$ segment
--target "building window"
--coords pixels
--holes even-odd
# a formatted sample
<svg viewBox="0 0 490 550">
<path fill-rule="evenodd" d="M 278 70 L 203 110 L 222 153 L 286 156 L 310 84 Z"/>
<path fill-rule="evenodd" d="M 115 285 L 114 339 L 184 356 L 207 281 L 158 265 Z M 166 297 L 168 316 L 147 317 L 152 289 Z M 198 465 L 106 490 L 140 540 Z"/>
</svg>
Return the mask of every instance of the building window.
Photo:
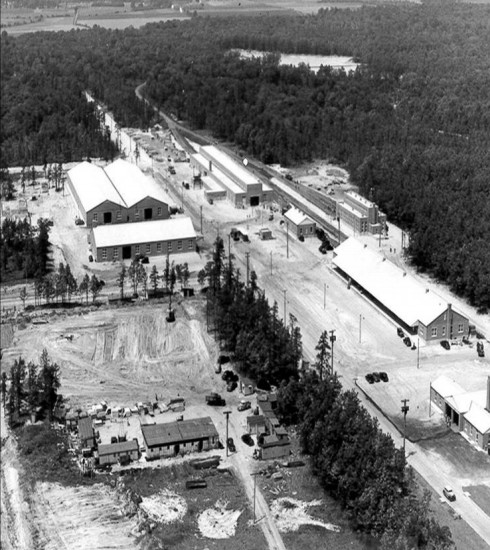
<svg viewBox="0 0 490 550">
<path fill-rule="evenodd" d="M 442 328 L 442 336 L 445 336 L 446 334 L 446 328 L 444 325 Z"/>
<path fill-rule="evenodd" d="M 192 240 L 189 240 L 188 243 L 188 248 L 189 250 L 193 250 L 194 246 L 194 245 Z"/>
<path fill-rule="evenodd" d="M 122 216 L 122 215 L 121 211 L 117 211 L 116 216 L 117 220 L 121 220 Z"/>
<path fill-rule="evenodd" d="M 135 254 L 139 254 L 140 252 L 140 245 L 135 245 Z"/>
<path fill-rule="evenodd" d="M 98 215 L 99 214 L 95 213 L 93 215 L 93 222 L 97 222 L 98 220 Z"/>
<path fill-rule="evenodd" d="M 458 333 L 463 333 L 464 327 L 464 325 L 462 324 L 458 324 Z"/>
<path fill-rule="evenodd" d="M 433 327 L 431 330 L 431 336 L 433 337 L 437 337 L 437 327 Z"/>
<path fill-rule="evenodd" d="M 299 228 L 299 230 L 300 236 L 303 232 L 303 228 Z"/>
<path fill-rule="evenodd" d="M 158 242 L 157 245 L 157 253 L 161 253 L 162 249 L 162 245 L 161 242 Z"/>
<path fill-rule="evenodd" d="M 157 215 L 160 216 L 161 216 L 162 212 L 162 207 L 157 207 Z"/>
<path fill-rule="evenodd" d="M 182 250 L 183 244 L 182 240 L 178 240 L 177 243 L 177 248 L 178 250 Z"/>
<path fill-rule="evenodd" d="M 149 253 L 151 253 L 151 244 L 146 244 L 146 251 L 147 255 Z"/>
<path fill-rule="evenodd" d="M 170 252 L 172 251 L 172 242 L 168 242 L 167 245 L 167 251 Z"/>
<path fill-rule="evenodd" d="M 114 248 L 113 251 L 113 259 L 116 260 L 118 259 L 119 255 L 119 250 L 118 248 Z"/>
<path fill-rule="evenodd" d="M 135 218 L 139 218 L 139 209 L 137 208 L 135 208 Z"/>
<path fill-rule="evenodd" d="M 104 248 L 102 250 L 102 260 L 106 260 L 107 258 L 107 250 L 108 249 Z"/>
<path fill-rule="evenodd" d="M 311 225 L 310 227 L 310 233 L 314 232 L 313 231 L 313 227 Z"/>
</svg>

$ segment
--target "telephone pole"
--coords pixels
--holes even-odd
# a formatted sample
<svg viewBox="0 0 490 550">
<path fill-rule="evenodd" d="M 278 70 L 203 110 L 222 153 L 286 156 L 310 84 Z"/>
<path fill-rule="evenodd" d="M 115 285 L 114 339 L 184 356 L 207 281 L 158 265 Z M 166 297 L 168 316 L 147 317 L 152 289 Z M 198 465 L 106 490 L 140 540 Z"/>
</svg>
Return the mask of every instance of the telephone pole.
<svg viewBox="0 0 490 550">
<path fill-rule="evenodd" d="M 272 256 L 272 251 L 270 251 L 270 271 L 271 277 L 273 273 Z"/>
<path fill-rule="evenodd" d="M 404 417 L 404 422 L 403 443 L 403 450 L 405 454 L 405 450 L 406 430 L 406 417 L 409 410 L 409 406 L 407 404 L 409 401 L 409 399 L 403 399 L 400 401 L 404 404 L 401 408 L 401 412 L 403 413 Z"/>
<path fill-rule="evenodd" d="M 332 352 L 331 355 L 331 373 L 333 376 L 334 372 L 334 342 L 336 341 L 335 330 L 335 329 L 329 331 L 330 333 L 330 339 Z"/>
<path fill-rule="evenodd" d="M 223 413 L 226 417 L 226 457 L 230 456 L 229 455 L 228 438 L 228 430 L 229 420 L 229 416 L 231 413 L 230 409 L 226 411 L 223 412 Z"/>
<path fill-rule="evenodd" d="M 287 237 L 287 259 L 289 259 L 289 227 L 288 223 L 286 220 Z"/>
</svg>

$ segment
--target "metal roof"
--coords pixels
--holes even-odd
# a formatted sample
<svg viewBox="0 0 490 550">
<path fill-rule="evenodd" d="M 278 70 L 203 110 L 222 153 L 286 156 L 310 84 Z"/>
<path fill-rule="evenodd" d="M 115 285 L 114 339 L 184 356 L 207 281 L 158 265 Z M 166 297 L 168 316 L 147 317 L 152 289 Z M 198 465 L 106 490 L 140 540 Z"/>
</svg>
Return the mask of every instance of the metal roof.
<svg viewBox="0 0 490 550">
<path fill-rule="evenodd" d="M 143 436 L 148 447 L 177 444 L 189 441 L 194 441 L 211 437 L 217 437 L 218 433 L 214 424 L 210 417 L 192 419 L 169 423 L 162 423 L 150 425 L 142 425 L 141 428 Z"/>
<path fill-rule="evenodd" d="M 387 259 L 381 254 L 377 253 L 353 238 L 349 238 L 334 250 L 333 263 L 383 304 L 399 318 L 409 326 L 416 326 L 419 321 L 427 326 L 447 310 L 448 304 L 439 296 L 420 285 L 415 279 Z"/>
<path fill-rule="evenodd" d="M 201 146 L 199 150 L 202 156 L 208 157 L 215 161 L 219 165 L 233 173 L 244 185 L 251 185 L 260 183 L 257 177 L 255 176 L 243 166 L 225 153 L 214 146 Z"/>
<path fill-rule="evenodd" d="M 79 438 L 82 440 L 86 440 L 94 437 L 94 433 L 92 419 L 91 417 L 85 417 L 78 420 L 78 428 Z"/>
<path fill-rule="evenodd" d="M 315 223 L 305 214 L 299 210 L 292 206 L 283 216 L 292 222 L 295 226 L 306 224 L 313 224 Z"/>
<path fill-rule="evenodd" d="M 110 444 L 104 444 L 98 446 L 98 451 L 99 457 L 114 454 L 125 452 L 138 451 L 139 447 L 137 440 L 132 440 Z"/>
<path fill-rule="evenodd" d="M 105 172 L 102 168 L 91 163 L 84 161 L 68 171 L 68 175 L 73 187 L 81 202 L 86 213 L 103 203 L 109 201 L 124 207 L 125 205 L 124 201 Z"/>
<path fill-rule="evenodd" d="M 179 217 L 170 219 L 141 222 L 117 224 L 98 226 L 92 229 L 96 248 L 137 244 L 195 238 L 196 234 L 190 218 L 186 217 Z"/>
</svg>

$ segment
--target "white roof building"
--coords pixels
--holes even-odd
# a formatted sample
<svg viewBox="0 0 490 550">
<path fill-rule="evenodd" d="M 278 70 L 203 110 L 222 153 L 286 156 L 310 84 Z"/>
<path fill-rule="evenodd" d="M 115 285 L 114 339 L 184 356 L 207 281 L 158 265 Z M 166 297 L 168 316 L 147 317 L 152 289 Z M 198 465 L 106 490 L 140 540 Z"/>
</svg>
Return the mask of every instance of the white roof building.
<svg viewBox="0 0 490 550">
<path fill-rule="evenodd" d="M 431 383 L 431 387 L 440 395 L 445 398 L 450 396 L 459 395 L 465 393 L 465 390 L 458 384 L 454 381 L 449 378 L 445 375 L 441 375 L 435 380 Z"/>
<path fill-rule="evenodd" d="M 465 420 L 471 424 L 477 430 L 482 434 L 485 434 L 490 431 L 490 413 L 486 410 L 478 405 L 476 402 L 472 402 L 470 408 L 464 415 Z"/>
<path fill-rule="evenodd" d="M 409 326 L 414 327 L 420 322 L 427 326 L 447 310 L 448 305 L 441 297 L 420 285 L 415 279 L 387 259 L 381 254 L 377 253 L 353 238 L 349 238 L 335 249 L 333 263 L 361 286 L 388 309 Z"/>
<path fill-rule="evenodd" d="M 257 177 L 255 176 L 242 165 L 214 146 L 200 146 L 200 153 L 206 153 L 208 157 L 215 160 L 217 164 L 222 166 L 224 170 L 227 170 L 233 173 L 245 185 L 252 185 L 260 183 Z"/>
<path fill-rule="evenodd" d="M 311 224 L 315 223 L 305 214 L 295 207 L 291 207 L 284 215 L 285 218 L 296 226 L 304 224 Z"/>
<path fill-rule="evenodd" d="M 196 238 L 196 234 L 191 219 L 186 217 L 126 224 L 97 226 L 92 229 L 96 248 L 124 246 L 132 244 L 170 241 L 180 239 Z"/>
</svg>

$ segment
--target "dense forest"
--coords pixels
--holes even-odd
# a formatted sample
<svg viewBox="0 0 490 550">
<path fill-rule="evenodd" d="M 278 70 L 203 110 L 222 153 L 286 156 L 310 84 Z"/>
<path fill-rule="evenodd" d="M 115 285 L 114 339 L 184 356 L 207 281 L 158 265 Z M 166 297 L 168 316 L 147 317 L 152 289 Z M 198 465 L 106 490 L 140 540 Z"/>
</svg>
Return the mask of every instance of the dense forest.
<svg viewBox="0 0 490 550">
<path fill-rule="evenodd" d="M 109 156 L 108 136 L 99 130 L 96 112 L 82 100 L 81 90 L 88 89 L 113 110 L 120 125 L 147 127 L 155 121 L 149 109 L 135 99 L 134 88 L 144 80 L 150 100 L 197 128 L 204 128 L 266 162 L 297 163 L 314 158 L 326 158 L 346 166 L 363 193 L 373 197 L 392 220 L 410 233 L 409 253 L 419 269 L 428 270 L 484 311 L 490 306 L 490 203 L 487 196 L 490 160 L 490 8 L 484 6 L 404 4 L 354 10 L 321 10 L 317 15 L 232 18 L 207 18 L 199 16 L 187 21 L 150 24 L 143 29 L 109 30 L 99 28 L 65 33 L 40 33 L 13 38 L 2 32 L 2 80 L 1 131 L 2 161 L 5 165 L 62 162 L 93 156 Z M 291 53 L 349 55 L 361 65 L 350 74 L 324 67 L 315 74 L 306 67 L 280 66 L 278 52 Z M 263 59 L 241 59 L 235 48 L 247 48 L 272 52 Z"/>
</svg>

